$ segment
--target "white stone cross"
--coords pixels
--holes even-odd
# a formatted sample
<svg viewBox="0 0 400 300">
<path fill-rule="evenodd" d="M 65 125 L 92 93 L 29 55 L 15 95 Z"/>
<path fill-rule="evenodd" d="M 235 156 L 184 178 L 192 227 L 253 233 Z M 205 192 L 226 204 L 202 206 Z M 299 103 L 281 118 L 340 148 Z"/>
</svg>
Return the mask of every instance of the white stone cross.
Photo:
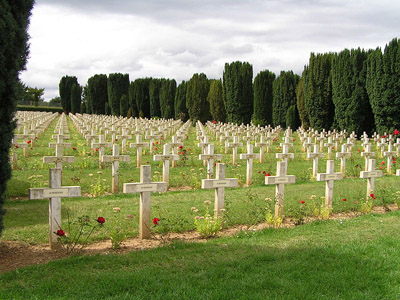
<svg viewBox="0 0 400 300">
<path fill-rule="evenodd" d="M 153 158 L 154 161 L 163 161 L 163 171 L 162 175 L 163 177 L 163 181 L 166 182 L 168 188 L 169 184 L 169 161 L 172 160 L 178 160 L 180 156 L 176 155 L 170 154 L 170 148 L 169 144 L 164 144 L 163 149 L 163 154 L 161 155 L 154 155 Z"/>
<path fill-rule="evenodd" d="M 225 164 L 219 163 L 216 166 L 216 179 L 203 179 L 201 187 L 203 189 L 215 189 L 214 215 L 217 219 L 224 206 L 224 189 L 227 187 L 238 187 L 238 178 L 225 178 L 225 174 L 226 168 Z"/>
<path fill-rule="evenodd" d="M 245 140 L 247 145 L 249 145 L 254 138 L 254 137 L 250 135 L 252 134 L 248 131 L 246 135 L 247 136 L 245 136 L 241 139 Z"/>
<path fill-rule="evenodd" d="M 313 161 L 313 176 L 314 178 L 317 177 L 319 161 L 319 158 L 322 158 L 326 155 L 323 153 L 321 153 L 320 154 L 318 145 L 314 145 L 314 152 L 312 153 L 307 154 L 307 158 L 311 159 L 312 157 Z"/>
<path fill-rule="evenodd" d="M 243 146 L 243 143 L 239 142 L 239 140 L 237 136 L 235 136 L 233 137 L 233 141 L 232 143 L 228 143 L 228 147 L 233 149 L 233 154 L 232 156 L 233 160 L 233 164 L 236 165 L 237 163 L 237 148 Z"/>
<path fill-rule="evenodd" d="M 99 138 L 99 142 L 97 143 L 95 142 L 91 144 L 92 149 L 98 149 L 99 157 L 99 168 L 102 169 L 104 168 L 104 163 L 102 160 L 102 156 L 104 155 L 104 151 L 105 147 L 110 148 L 114 144 L 105 142 L 104 137 L 103 135 L 99 135 L 98 138 Z"/>
<path fill-rule="evenodd" d="M 323 146 L 327 147 L 328 153 L 328 160 L 332 159 L 332 147 L 336 146 L 335 145 L 335 143 L 333 141 L 331 136 L 329 137 L 328 138 L 328 142 L 323 144 L 325 145 Z"/>
<path fill-rule="evenodd" d="M 91 131 L 91 134 L 85 135 L 85 139 L 87 140 L 87 145 L 93 145 L 91 144 L 95 143 L 97 135 L 96 135 L 94 127 Z M 94 150 L 92 147 L 92 152 L 91 150 L 92 155 L 94 154 Z"/>
<path fill-rule="evenodd" d="M 379 147 L 381 151 L 381 153 L 380 157 L 384 158 L 383 157 L 385 156 L 383 156 L 386 144 L 386 140 L 385 138 L 381 138 L 381 141 L 377 143 L 377 147 Z"/>
<path fill-rule="evenodd" d="M 259 159 L 259 154 L 255 154 L 253 151 L 253 145 L 249 143 L 248 145 L 247 143 L 247 153 L 245 154 L 240 154 L 240 159 L 246 159 L 247 161 L 246 180 L 246 185 L 249 186 L 251 185 L 252 181 L 252 173 L 253 163 L 253 159 Z"/>
<path fill-rule="evenodd" d="M 376 160 L 374 159 L 369 159 L 369 162 L 368 171 L 361 171 L 360 174 L 360 178 L 367 178 L 367 200 L 370 195 L 374 193 L 375 179 L 383 176 L 383 172 L 379 170 L 375 170 L 376 164 Z"/>
<path fill-rule="evenodd" d="M 399 156 L 400 142 L 400 138 L 397 138 L 396 141 L 393 146 L 396 147 L 396 156 Z"/>
<path fill-rule="evenodd" d="M 201 154 L 207 154 L 208 145 L 210 144 L 209 139 L 209 137 L 204 135 L 205 136 L 199 136 L 198 138 L 203 141 L 199 143 L 198 142 L 198 147 L 200 147 L 202 148 L 201 152 L 203 153 Z M 205 166 L 207 165 L 207 161 L 205 160 L 203 160 L 203 165 Z"/>
<path fill-rule="evenodd" d="M 123 183 L 123 193 L 140 193 L 140 205 L 139 228 L 139 239 L 149 239 L 151 231 L 150 212 L 150 192 L 165 192 L 167 189 L 167 184 L 164 182 L 151 182 L 151 165 L 142 165 L 140 168 L 140 183 Z"/>
<path fill-rule="evenodd" d="M 343 174 L 339 172 L 335 173 L 334 170 L 334 160 L 327 160 L 327 162 L 326 173 L 318 173 L 317 176 L 317 181 L 326 181 L 325 196 L 325 206 L 328 208 L 332 208 L 333 192 L 334 181 L 336 180 L 340 180 L 343 178 Z"/>
<path fill-rule="evenodd" d="M 294 153 L 289 153 L 289 149 L 290 143 L 282 143 L 282 153 L 276 153 L 276 158 L 281 159 L 285 162 L 288 163 L 288 159 L 293 159 L 294 157 Z"/>
<path fill-rule="evenodd" d="M 208 147 L 207 154 L 200 154 L 199 156 L 199 160 L 207 161 L 207 179 L 212 179 L 213 177 L 213 172 L 214 160 L 220 160 L 222 159 L 222 155 L 220 154 L 214 154 L 214 144 L 209 144 Z"/>
<path fill-rule="evenodd" d="M 337 152 L 336 154 L 336 158 L 340 158 L 341 160 L 341 164 L 340 169 L 342 174 L 343 172 L 343 177 L 345 177 L 346 163 L 346 158 L 350 157 L 351 155 L 351 153 L 350 152 L 346 152 L 347 146 L 346 144 L 343 144 L 341 148 L 341 152 Z"/>
<path fill-rule="evenodd" d="M 172 136 L 172 143 L 168 143 L 172 149 L 172 153 L 173 155 L 177 155 L 178 153 L 178 147 L 183 147 L 183 143 L 179 142 L 177 136 Z M 172 168 L 176 167 L 177 163 L 177 161 L 176 160 L 172 160 Z"/>
<path fill-rule="evenodd" d="M 50 246 L 53 250 L 59 246 L 57 242 L 58 237 L 56 233 L 58 229 L 61 229 L 61 197 L 77 197 L 81 196 L 81 186 L 62 186 L 61 184 L 62 170 L 57 168 L 50 168 L 50 188 L 29 188 L 29 199 L 44 199 L 49 198 L 49 238 Z"/>
<path fill-rule="evenodd" d="M 260 152 L 259 156 L 260 154 L 259 162 L 262 163 L 264 162 L 264 147 L 268 146 L 268 144 L 265 140 L 265 137 L 263 136 L 260 137 L 260 142 L 255 144 L 256 147 L 260 147 Z"/>
<path fill-rule="evenodd" d="M 360 154 L 362 155 L 360 156 L 365 157 L 365 171 L 369 170 L 368 169 L 369 164 L 369 160 L 370 158 L 375 156 L 375 152 L 372 152 L 371 149 L 371 144 L 366 144 L 365 147 L 365 151 Z"/>
<path fill-rule="evenodd" d="M 137 167 L 140 167 L 142 163 L 142 148 L 149 147 L 150 145 L 150 143 L 142 141 L 142 136 L 140 135 L 136 135 L 136 143 L 130 143 L 130 147 L 132 148 L 136 148 L 137 150 Z"/>
<path fill-rule="evenodd" d="M 126 144 L 127 140 L 132 139 L 132 137 L 130 134 L 129 136 L 126 128 L 124 128 L 122 129 L 122 133 L 121 135 L 117 135 L 117 139 L 122 139 L 122 145 L 121 143 L 122 149 L 121 148 L 123 154 L 124 152 L 125 154 L 126 148 Z"/>
<path fill-rule="evenodd" d="M 313 146 L 316 144 L 312 143 L 312 141 L 311 137 L 307 137 L 307 141 L 303 144 L 304 149 L 306 149 L 307 153 L 307 159 L 308 157 L 308 156 L 311 152 L 312 145 Z"/>
<path fill-rule="evenodd" d="M 131 159 L 129 155 L 120 155 L 119 152 L 119 145 L 114 143 L 113 148 L 113 154 L 111 155 L 103 155 L 102 158 L 102 162 L 111 162 L 112 164 L 112 193 L 117 193 L 119 190 L 119 162 L 127 162 Z"/>
<path fill-rule="evenodd" d="M 393 150 L 393 148 L 392 141 L 389 141 L 388 147 L 388 151 L 384 152 L 384 157 L 387 157 L 387 170 L 388 174 L 391 174 L 392 164 L 392 159 L 396 153 Z"/>
<path fill-rule="evenodd" d="M 268 185 L 272 185 L 272 184 L 276 185 L 275 201 L 275 218 L 283 218 L 284 204 L 284 190 L 285 184 L 295 183 L 295 175 L 287 175 L 287 163 L 283 161 L 277 161 L 277 176 L 265 176 L 265 184 Z"/>
<path fill-rule="evenodd" d="M 74 162 L 75 158 L 74 156 L 63 156 L 63 148 L 66 147 L 71 147 L 71 143 L 63 143 L 63 136 L 58 134 L 57 143 L 49 143 L 49 147 L 51 148 L 55 148 L 55 156 L 44 156 L 43 159 L 43 163 L 54 163 L 56 164 L 56 168 L 62 169 L 62 164 L 65 163 L 70 163 Z"/>
<path fill-rule="evenodd" d="M 153 153 L 154 140 L 156 139 L 160 139 L 161 138 L 161 134 L 157 134 L 152 130 L 151 130 L 149 135 L 145 135 L 145 139 L 149 139 L 150 141 L 150 153 Z"/>
<path fill-rule="evenodd" d="M 24 127 L 24 129 L 23 134 L 16 134 L 13 136 L 17 139 L 23 139 L 26 144 L 28 145 L 29 140 L 31 141 L 30 143 L 32 146 L 33 140 L 35 137 L 35 135 L 33 134 L 29 134 L 28 131 L 27 127 Z M 23 153 L 24 157 L 27 157 L 28 155 L 28 147 L 24 147 L 23 149 Z"/>
<path fill-rule="evenodd" d="M 111 142 L 114 143 L 116 139 L 116 134 L 120 131 L 116 129 L 115 130 L 115 126 L 112 126 L 111 129 L 106 130 L 106 134 L 109 135 L 107 134 L 111 134 Z"/>
</svg>

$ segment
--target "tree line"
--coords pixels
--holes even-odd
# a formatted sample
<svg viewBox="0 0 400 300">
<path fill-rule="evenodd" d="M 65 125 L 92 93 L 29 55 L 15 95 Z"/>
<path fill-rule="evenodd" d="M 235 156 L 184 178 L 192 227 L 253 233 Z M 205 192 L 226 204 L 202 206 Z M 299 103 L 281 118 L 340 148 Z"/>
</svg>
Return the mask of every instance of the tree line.
<svg viewBox="0 0 400 300">
<path fill-rule="evenodd" d="M 338 53 L 311 53 L 309 60 L 300 76 L 292 71 L 282 71 L 277 75 L 267 69 L 258 73 L 253 80 L 253 66 L 247 62 L 234 62 L 225 64 L 222 79 L 208 79 L 204 73 L 194 74 L 191 79 L 177 84 L 174 79 L 156 78 L 140 78 L 130 82 L 128 74 L 98 74 L 91 77 L 84 88 L 80 87 L 76 77 L 65 76 L 61 79 L 59 87 L 62 106 L 66 112 L 120 115 L 125 117 L 170 118 L 205 122 L 211 120 L 246 124 L 252 122 L 263 126 L 268 125 L 295 128 L 333 129 L 354 131 L 359 135 L 365 131 L 369 133 L 376 131 L 383 133 L 400 127 L 400 59 L 399 40 L 395 37 L 383 50 L 346 49 Z"/>
</svg>

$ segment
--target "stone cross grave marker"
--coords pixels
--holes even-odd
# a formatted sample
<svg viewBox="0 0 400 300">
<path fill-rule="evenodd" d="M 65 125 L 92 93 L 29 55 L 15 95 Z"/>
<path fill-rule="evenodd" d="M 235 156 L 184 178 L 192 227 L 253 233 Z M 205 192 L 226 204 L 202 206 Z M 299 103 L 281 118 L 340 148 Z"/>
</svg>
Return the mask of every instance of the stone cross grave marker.
<svg viewBox="0 0 400 300">
<path fill-rule="evenodd" d="M 362 157 L 365 157 L 365 171 L 368 171 L 369 161 L 370 158 L 375 156 L 375 152 L 372 152 L 371 149 L 371 144 L 366 144 L 365 147 L 365 152 L 364 150 L 361 154 Z"/>
<path fill-rule="evenodd" d="M 91 133 L 86 135 L 85 134 L 85 138 L 87 141 L 87 145 L 93 145 L 91 144 L 95 143 L 97 135 L 96 136 L 95 130 L 96 129 L 92 128 Z M 93 147 L 91 147 L 91 153 L 93 157 L 95 151 Z"/>
<path fill-rule="evenodd" d="M 64 163 L 72 163 L 76 160 L 74 156 L 63 156 L 63 148 L 66 147 L 70 148 L 72 144 L 68 143 L 63 143 L 63 137 L 62 135 L 58 135 L 57 142 L 55 143 L 49 143 L 49 147 L 51 148 L 55 148 L 55 156 L 44 156 L 43 159 L 43 163 L 55 163 L 56 167 L 57 168 L 62 169 L 63 162 Z"/>
<path fill-rule="evenodd" d="M 311 159 L 312 157 L 313 161 L 313 176 L 314 178 L 317 177 L 319 161 L 319 158 L 322 158 L 326 155 L 323 153 L 321 153 L 320 154 L 318 145 L 314 145 L 314 152 L 312 153 L 307 154 L 307 158 Z"/>
<path fill-rule="evenodd" d="M 224 192 L 225 188 L 230 187 L 238 187 L 238 178 L 226 178 L 225 175 L 226 168 L 225 164 L 221 163 L 217 163 L 216 168 L 216 179 L 203 179 L 201 187 L 203 189 L 215 189 L 214 215 L 216 219 L 220 215 L 221 209 L 224 209 Z"/>
<path fill-rule="evenodd" d="M 172 136 L 172 143 L 168 143 L 172 149 L 172 153 L 173 155 L 177 155 L 178 153 L 178 147 L 183 147 L 183 143 L 179 142 L 177 136 Z M 176 160 L 172 160 L 172 168 L 176 167 L 177 163 L 177 161 Z"/>
<path fill-rule="evenodd" d="M 246 136 L 245 135 L 242 139 L 245 141 L 246 141 L 246 145 L 249 145 L 254 138 L 248 130 Z"/>
<path fill-rule="evenodd" d="M 331 136 L 328 137 L 328 142 L 323 144 L 325 145 L 323 146 L 327 147 L 328 153 L 328 160 L 332 159 L 332 147 L 336 146 L 335 145 L 335 143 L 333 141 Z"/>
<path fill-rule="evenodd" d="M 233 141 L 232 143 L 228 143 L 228 147 L 233 149 L 233 153 L 232 158 L 233 164 L 236 165 L 237 163 L 237 148 L 243 146 L 243 143 L 239 142 L 239 140 L 237 136 L 235 136 L 233 137 Z"/>
<path fill-rule="evenodd" d="M 377 147 L 381 148 L 380 149 L 381 154 L 380 156 L 381 158 L 385 157 L 383 156 L 386 144 L 386 140 L 385 138 L 381 138 L 381 141 L 377 143 Z"/>
<path fill-rule="evenodd" d="M 282 153 L 276 153 L 276 157 L 277 159 L 281 159 L 285 162 L 288 163 L 288 159 L 294 159 L 294 153 L 289 153 L 289 146 L 294 144 L 288 143 L 283 143 L 279 144 L 282 145 Z"/>
<path fill-rule="evenodd" d="M 163 171 L 162 175 L 163 177 L 163 181 L 166 182 L 168 189 L 169 183 L 169 161 L 172 160 L 178 160 L 180 156 L 176 155 L 170 154 L 170 148 L 169 144 L 164 144 L 163 149 L 163 154 L 161 155 L 154 155 L 153 158 L 154 161 L 163 161 Z"/>
<path fill-rule="evenodd" d="M 108 135 L 111 135 L 111 142 L 114 143 L 116 139 L 116 134 L 119 133 L 119 130 L 116 129 L 114 125 L 110 128 L 112 129 L 107 129 L 106 132 L 106 138 L 108 138 Z"/>
<path fill-rule="evenodd" d="M 29 188 L 29 199 L 44 199 L 49 198 L 49 238 L 50 246 L 53 250 L 58 247 L 57 239 L 58 237 L 56 233 L 58 229 L 61 229 L 61 198 L 66 197 L 77 197 L 81 196 L 81 190 L 80 186 L 62 186 L 61 184 L 62 170 L 57 168 L 50 168 L 50 188 Z"/>
<path fill-rule="evenodd" d="M 202 151 L 201 150 L 202 154 L 206 155 L 207 153 L 208 145 L 210 144 L 209 139 L 209 137 L 204 135 L 205 136 L 199 136 L 200 141 L 202 138 L 202 142 L 198 143 L 198 147 L 201 147 Z M 203 165 L 206 166 L 207 166 L 207 160 L 203 160 Z"/>
<path fill-rule="evenodd" d="M 140 167 L 142 163 L 142 154 L 143 150 L 142 149 L 146 147 L 146 148 L 150 146 L 150 143 L 141 141 L 143 140 L 141 135 L 136 135 L 136 143 L 130 143 L 130 147 L 132 148 L 136 148 L 137 150 L 137 167 Z"/>
<path fill-rule="evenodd" d="M 393 158 L 396 153 L 393 150 L 393 148 L 392 141 L 389 141 L 388 147 L 388 151 L 384 152 L 384 157 L 387 157 L 387 170 L 388 174 L 391 174 L 392 164 L 393 164 L 392 161 Z"/>
<path fill-rule="evenodd" d="M 303 144 L 304 149 L 307 151 L 307 156 L 306 156 L 309 161 L 309 154 L 311 153 L 311 149 L 315 144 L 312 142 L 312 138 L 311 137 L 307 137 L 307 141 Z"/>
<path fill-rule="evenodd" d="M 383 176 L 383 172 L 379 170 L 375 170 L 376 164 L 376 160 L 374 159 L 369 159 L 369 162 L 368 171 L 361 171 L 360 174 L 360 178 L 366 178 L 367 180 L 367 200 L 370 195 L 374 193 L 375 182 L 375 178 L 378 178 Z"/>
<path fill-rule="evenodd" d="M 123 193 L 140 193 L 140 206 L 139 229 L 139 239 L 149 239 L 151 231 L 150 212 L 150 192 L 167 192 L 167 182 L 151 182 L 151 165 L 142 165 L 140 168 L 140 183 L 124 183 L 123 188 Z"/>
<path fill-rule="evenodd" d="M 317 181 L 326 181 L 325 196 L 325 207 L 328 208 L 332 208 L 333 192 L 334 181 L 336 180 L 340 180 L 343 178 L 343 174 L 339 172 L 335 173 L 334 170 L 334 160 L 327 160 L 327 162 L 326 173 L 318 173 L 317 176 Z"/>
<path fill-rule="evenodd" d="M 119 162 L 126 162 L 130 161 L 130 156 L 128 155 L 120 155 L 119 152 L 119 145 L 114 143 L 113 148 L 113 154 L 111 155 L 103 155 L 102 158 L 102 162 L 111 162 L 112 164 L 112 193 L 117 193 L 119 190 Z"/>
<path fill-rule="evenodd" d="M 265 176 L 265 184 L 268 185 L 272 185 L 272 184 L 276 185 L 275 201 L 275 218 L 282 218 L 284 209 L 284 192 L 285 184 L 295 183 L 295 175 L 287 175 L 287 163 L 283 161 L 277 161 L 277 176 Z"/>
<path fill-rule="evenodd" d="M 249 186 L 251 185 L 252 181 L 252 175 L 253 163 L 253 159 L 259 159 L 259 154 L 255 154 L 253 151 L 253 145 L 249 143 L 248 145 L 247 143 L 247 153 L 243 154 L 240 154 L 240 159 L 245 159 L 247 160 L 246 179 L 246 185 Z"/>
<path fill-rule="evenodd" d="M 222 159 L 222 155 L 220 154 L 214 154 L 214 144 L 209 144 L 208 147 L 207 154 L 200 154 L 199 156 L 199 160 L 207 161 L 207 179 L 212 179 L 213 177 L 213 172 L 214 160 L 220 160 Z"/>
<path fill-rule="evenodd" d="M 347 158 L 351 157 L 351 153 L 346 151 L 347 147 L 347 144 L 343 144 L 341 147 L 341 152 L 337 152 L 336 154 L 336 158 L 340 158 L 341 162 L 340 169 L 341 173 L 343 173 L 343 177 L 347 176 L 346 175 L 345 173 L 346 169 L 346 158 Z"/>
<path fill-rule="evenodd" d="M 400 148 L 400 138 L 397 138 L 395 143 L 393 145 L 396 149 L 396 156 L 399 156 L 400 150 L 399 152 Z"/>
<path fill-rule="evenodd" d="M 117 135 L 117 139 L 121 139 L 122 141 L 121 148 L 122 146 L 122 153 L 125 153 L 126 151 L 126 146 L 127 140 L 132 139 L 132 136 L 128 134 L 127 130 L 126 128 L 122 128 L 122 133 L 121 135 Z"/>
<path fill-rule="evenodd" d="M 229 145 L 229 140 L 233 138 L 230 135 L 229 137 L 229 132 L 227 131 L 225 131 L 225 135 L 221 135 L 220 138 L 220 140 L 221 144 L 224 140 L 225 150 L 225 154 L 228 154 L 229 150 L 228 143 Z"/>
<path fill-rule="evenodd" d="M 18 168 L 18 157 L 17 153 L 13 151 L 12 154 L 11 158 L 12 164 L 12 168 L 13 170 L 17 170 Z M 26 143 L 18 143 L 16 137 L 13 137 L 12 140 L 12 145 L 16 148 L 21 148 L 23 149 L 28 148 L 28 144 Z"/>
<path fill-rule="evenodd" d="M 112 147 L 112 143 L 109 143 L 105 142 L 104 137 L 103 135 L 99 135 L 98 138 L 99 138 L 99 142 L 97 143 L 95 142 L 91 144 L 92 149 L 98 149 L 99 157 L 99 167 L 100 169 L 104 169 L 104 163 L 102 160 L 102 156 L 104 155 L 104 151 L 106 147 L 108 148 Z"/>
<path fill-rule="evenodd" d="M 149 139 L 150 141 L 149 146 L 150 144 L 150 153 L 153 153 L 154 140 L 156 139 L 160 139 L 161 138 L 161 134 L 157 134 L 152 130 L 151 130 L 149 135 L 145 135 L 145 139 Z"/>
<path fill-rule="evenodd" d="M 260 154 L 259 161 L 261 163 L 265 162 L 264 161 L 264 148 L 268 145 L 266 141 L 265 140 L 265 136 L 262 135 L 260 138 L 260 142 L 255 144 L 256 147 L 260 147 L 260 151 L 259 156 Z"/>
<path fill-rule="evenodd" d="M 30 140 L 30 144 L 32 144 L 32 142 L 35 137 L 35 135 L 28 132 L 28 128 L 26 127 L 24 127 L 23 134 L 16 134 L 13 136 L 17 139 L 23 139 L 25 144 L 29 145 L 28 144 Z M 24 157 L 27 157 L 28 155 L 28 147 L 24 147 L 23 149 L 23 153 Z"/>
</svg>

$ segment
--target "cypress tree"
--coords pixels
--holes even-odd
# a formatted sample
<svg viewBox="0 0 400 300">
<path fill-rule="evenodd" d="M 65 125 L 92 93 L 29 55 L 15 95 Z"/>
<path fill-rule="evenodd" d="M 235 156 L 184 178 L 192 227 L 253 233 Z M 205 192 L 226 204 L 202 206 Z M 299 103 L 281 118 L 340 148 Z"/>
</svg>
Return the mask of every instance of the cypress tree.
<svg viewBox="0 0 400 300">
<path fill-rule="evenodd" d="M 161 84 L 161 79 L 152 78 L 149 85 L 150 108 L 150 116 L 153 117 L 161 117 L 160 100 L 159 96 L 160 92 Z"/>
<path fill-rule="evenodd" d="M 124 117 L 127 117 L 129 106 L 127 95 L 123 94 L 121 97 L 120 102 L 120 115 Z"/>
<path fill-rule="evenodd" d="M 368 96 L 366 89 L 366 60 L 368 54 L 359 48 L 350 50 L 346 49 L 335 55 L 332 64 L 332 97 L 335 108 L 335 120 L 337 125 L 340 130 L 346 129 L 350 132 L 355 131 L 359 136 L 365 131 L 369 133 L 373 130 L 374 124 L 374 119 Z"/>
<path fill-rule="evenodd" d="M 161 85 L 159 97 L 160 101 L 161 117 L 165 119 L 169 119 L 174 117 L 174 104 L 176 89 L 176 82 L 173 78 L 172 80 L 168 79 L 162 79 L 161 81 Z"/>
<path fill-rule="evenodd" d="M 108 98 L 108 102 L 112 115 L 120 115 L 120 102 L 122 95 L 129 96 L 129 74 L 113 73 L 114 74 L 109 74 L 107 84 Z"/>
<path fill-rule="evenodd" d="M 136 103 L 136 99 L 135 84 L 134 82 L 130 82 L 129 89 L 129 100 L 128 102 L 129 108 L 128 112 L 129 116 L 135 118 L 139 116 L 139 115 Z"/>
<path fill-rule="evenodd" d="M 134 89 L 136 106 L 138 111 L 138 116 L 142 118 L 150 118 L 150 103 L 149 86 L 151 79 L 152 78 L 142 78 L 140 79 L 136 79 L 134 82 Z"/>
<path fill-rule="evenodd" d="M 78 84 L 77 78 L 74 76 L 63 76 L 60 81 L 59 86 L 59 92 L 61 100 L 61 104 L 65 113 L 67 114 L 72 111 L 71 110 L 71 93 L 72 87 L 74 84 Z"/>
<path fill-rule="evenodd" d="M 74 83 L 71 88 L 71 111 L 73 114 L 80 113 L 81 103 L 82 88 L 81 87 L 79 84 Z"/>
<path fill-rule="evenodd" d="M 103 74 L 96 74 L 88 79 L 87 85 L 88 93 L 88 102 L 90 109 L 91 113 L 96 114 L 105 114 L 105 103 L 108 102 L 107 79 L 107 75 Z"/>
<path fill-rule="evenodd" d="M 186 104 L 190 118 L 194 124 L 199 120 L 203 123 L 210 119 L 210 107 L 207 98 L 209 90 L 209 81 L 204 73 L 199 74 L 195 73 L 192 77 L 187 83 L 186 98 Z"/>
<path fill-rule="evenodd" d="M 367 59 L 367 69 L 366 84 L 372 110 L 374 115 L 376 128 L 380 133 L 391 131 L 400 128 L 400 44 L 399 40 L 394 39 L 386 46 L 383 55 L 380 48 L 370 52 Z"/>
<path fill-rule="evenodd" d="M 280 125 L 281 127 L 285 128 L 289 126 L 293 129 L 297 128 L 300 122 L 296 106 L 297 101 L 296 94 L 296 90 L 297 84 L 299 80 L 299 76 L 293 73 L 293 71 L 281 71 L 279 76 L 275 80 L 273 83 L 273 96 L 272 111 L 273 125 L 276 126 Z M 288 111 L 291 106 L 295 107 L 290 113 L 294 114 L 290 116 L 288 120 L 291 120 L 291 124 L 286 124 Z"/>
<path fill-rule="evenodd" d="M 188 111 L 186 105 L 186 99 L 187 83 L 183 80 L 178 86 L 176 90 L 175 101 L 174 105 L 175 111 L 175 119 L 179 119 L 185 122 L 188 118 Z"/>
<path fill-rule="evenodd" d="M 308 68 L 306 67 L 305 67 L 301 77 L 299 80 L 296 90 L 297 104 L 297 108 L 299 113 L 299 117 L 301 122 L 301 126 L 305 129 L 307 129 L 310 127 L 309 122 L 308 113 L 305 105 L 304 88 L 304 82 L 307 72 Z"/>
<path fill-rule="evenodd" d="M 220 80 L 211 80 L 209 94 L 208 92 L 207 101 L 209 102 L 210 106 L 210 112 L 213 120 L 224 122 L 226 121 L 226 113 L 223 100 L 222 85 L 222 81 Z"/>
<path fill-rule="evenodd" d="M 333 55 L 332 53 L 318 54 L 311 53 L 309 61 L 309 64 L 304 83 L 305 87 L 305 103 L 311 127 L 317 130 L 330 129 L 333 123 L 334 117 L 334 105 L 332 99 L 332 88 L 331 67 Z"/>
<path fill-rule="evenodd" d="M 19 80 L 18 78 L 20 71 L 24 70 L 29 50 L 27 28 L 29 23 L 29 19 L 33 5 L 33 0 L 1 0 L 0 3 L 0 96 L 0 161 L 0 236 L 3 228 L 3 219 L 4 211 L 2 206 L 5 199 L 4 195 L 6 188 L 6 184 L 11 176 L 11 168 L 9 162 L 9 151 L 16 123 L 13 119 L 16 109 L 17 97 Z"/>
<path fill-rule="evenodd" d="M 241 62 L 237 61 L 230 64 L 226 63 L 223 74 L 223 96 L 227 117 L 227 121 L 238 124 L 245 123 L 245 124 L 250 123 L 253 110 L 253 88 L 252 84 L 253 72 L 252 66 L 247 62 Z"/>
<path fill-rule="evenodd" d="M 275 79 L 275 74 L 269 71 L 270 70 L 266 70 L 258 73 L 254 80 L 254 100 L 253 123 L 256 125 L 260 125 L 264 126 L 269 124 L 272 125 L 272 114 L 273 92 L 273 83 Z"/>
</svg>

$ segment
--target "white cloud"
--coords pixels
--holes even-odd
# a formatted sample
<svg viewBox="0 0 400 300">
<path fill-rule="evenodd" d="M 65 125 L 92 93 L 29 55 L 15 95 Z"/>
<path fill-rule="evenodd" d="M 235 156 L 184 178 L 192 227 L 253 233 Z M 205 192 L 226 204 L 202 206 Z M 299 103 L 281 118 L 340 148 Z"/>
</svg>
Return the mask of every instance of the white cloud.
<svg viewBox="0 0 400 300">
<path fill-rule="evenodd" d="M 400 3 L 387 0 L 377 2 L 372 0 L 367 1 L 289 0 L 280 1 L 246 0 L 174 0 L 170 1 L 150 0 L 89 0 L 85 1 L 71 0 L 37 0 L 30 25 L 31 45 L 27 71 L 22 73 L 22 80 L 31 86 L 44 87 L 46 100 L 57 96 L 59 79 L 65 75 L 75 75 L 83 86 L 89 77 L 100 73 L 107 74 L 115 72 L 129 73 L 131 80 L 141 77 L 164 77 L 175 78 L 178 82 L 189 79 L 195 73 L 204 73 L 210 78 L 221 78 L 225 63 L 238 60 L 251 62 L 255 74 L 266 68 L 278 74 L 281 70 L 292 70 L 300 74 L 309 57 L 310 52 L 325 52 L 357 47 L 372 48 L 383 46 L 396 36 L 400 21 L 396 13 L 400 8 Z"/>
</svg>

